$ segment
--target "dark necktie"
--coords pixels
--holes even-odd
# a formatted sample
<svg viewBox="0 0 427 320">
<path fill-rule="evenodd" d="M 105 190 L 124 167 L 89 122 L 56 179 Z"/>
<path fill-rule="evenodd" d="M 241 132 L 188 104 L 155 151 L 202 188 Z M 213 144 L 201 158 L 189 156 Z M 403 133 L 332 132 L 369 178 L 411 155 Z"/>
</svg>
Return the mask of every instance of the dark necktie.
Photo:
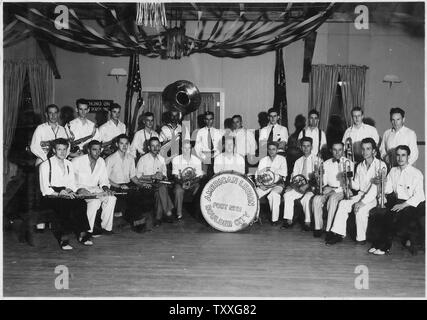
<svg viewBox="0 0 427 320">
<path fill-rule="evenodd" d="M 333 158 L 332 162 L 337 162 L 339 164 L 340 163 L 340 159 L 337 159 Z"/>
<path fill-rule="evenodd" d="M 267 139 L 268 142 L 273 141 L 273 137 L 274 125 L 273 125 L 269 134 L 268 141 Z"/>
<path fill-rule="evenodd" d="M 208 145 L 211 153 L 215 152 L 214 151 L 214 146 L 210 130 L 210 128 L 208 128 Z"/>
</svg>

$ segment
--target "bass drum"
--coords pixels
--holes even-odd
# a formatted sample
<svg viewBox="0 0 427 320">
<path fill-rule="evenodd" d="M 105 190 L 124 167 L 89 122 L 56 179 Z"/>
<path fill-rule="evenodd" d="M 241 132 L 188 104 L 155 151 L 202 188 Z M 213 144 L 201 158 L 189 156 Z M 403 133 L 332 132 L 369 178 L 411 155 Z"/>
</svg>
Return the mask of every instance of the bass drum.
<svg viewBox="0 0 427 320">
<path fill-rule="evenodd" d="M 201 210 L 205 220 L 214 228 L 220 231 L 227 232 L 236 232 L 244 229 L 253 223 L 259 214 L 259 200 L 254 183 L 245 176 L 239 173 L 231 171 L 226 171 L 217 174 L 212 177 L 205 186 L 202 192 L 200 200 Z"/>
</svg>

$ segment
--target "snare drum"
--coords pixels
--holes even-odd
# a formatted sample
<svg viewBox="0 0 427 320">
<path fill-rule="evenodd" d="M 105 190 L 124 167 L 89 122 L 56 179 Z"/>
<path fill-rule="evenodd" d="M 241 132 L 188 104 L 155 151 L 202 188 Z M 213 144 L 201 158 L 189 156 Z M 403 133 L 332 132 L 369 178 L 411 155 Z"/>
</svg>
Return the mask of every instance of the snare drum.
<svg viewBox="0 0 427 320">
<path fill-rule="evenodd" d="M 227 232 L 236 232 L 244 229 L 254 222 L 259 213 L 259 200 L 254 183 L 245 176 L 239 173 L 231 171 L 226 171 L 217 174 L 212 177 L 205 186 L 202 192 L 200 200 L 201 210 L 206 221 L 214 228 L 220 231 Z"/>
</svg>

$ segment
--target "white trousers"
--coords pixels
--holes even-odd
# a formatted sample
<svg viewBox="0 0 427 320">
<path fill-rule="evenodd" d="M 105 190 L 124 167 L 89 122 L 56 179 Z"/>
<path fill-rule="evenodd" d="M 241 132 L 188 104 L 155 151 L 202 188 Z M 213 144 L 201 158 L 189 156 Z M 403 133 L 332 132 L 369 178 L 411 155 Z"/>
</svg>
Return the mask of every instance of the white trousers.
<svg viewBox="0 0 427 320">
<path fill-rule="evenodd" d="M 87 215 L 89 222 L 90 228 L 89 232 L 93 232 L 94 225 L 97 211 L 102 205 L 102 209 L 101 218 L 102 219 L 101 226 L 102 228 L 108 231 L 112 231 L 115 204 L 117 199 L 115 196 L 109 196 L 96 199 L 86 199 L 87 205 Z"/>
<path fill-rule="evenodd" d="M 275 187 L 265 190 L 263 190 L 259 188 L 256 189 L 257 194 L 260 199 L 266 195 L 269 202 L 270 209 L 272 212 L 272 222 L 277 222 L 279 218 L 280 205 L 281 199 L 281 194 L 283 190 L 283 187 L 279 186 L 273 186 Z"/>
<path fill-rule="evenodd" d="M 344 200 L 340 201 L 338 207 L 331 231 L 335 233 L 339 234 L 345 237 L 346 235 L 346 231 L 348 215 L 352 210 L 353 205 L 361 199 L 361 195 L 357 195 L 348 200 Z M 377 205 L 377 201 L 376 199 L 366 204 L 361 208 L 360 208 L 356 214 L 356 224 L 357 234 L 356 241 L 362 241 L 366 240 L 366 232 L 368 224 L 369 211 Z"/>
<path fill-rule="evenodd" d="M 332 192 L 326 195 L 316 195 L 313 200 L 313 213 L 315 228 L 315 230 L 319 230 L 323 229 L 323 207 L 326 202 L 327 206 L 327 213 L 328 211 L 326 231 L 330 231 L 331 227 L 338 205 L 339 201 L 343 199 L 344 195 L 343 192 L 335 193 L 337 192 Z"/>
<path fill-rule="evenodd" d="M 285 220 L 286 219 L 292 220 L 294 215 L 294 200 L 300 199 L 301 204 L 305 215 L 305 222 L 310 224 L 311 220 L 310 199 L 315 195 L 310 191 L 305 193 L 304 195 L 292 189 L 284 194 L 284 212 L 283 216 Z"/>
</svg>

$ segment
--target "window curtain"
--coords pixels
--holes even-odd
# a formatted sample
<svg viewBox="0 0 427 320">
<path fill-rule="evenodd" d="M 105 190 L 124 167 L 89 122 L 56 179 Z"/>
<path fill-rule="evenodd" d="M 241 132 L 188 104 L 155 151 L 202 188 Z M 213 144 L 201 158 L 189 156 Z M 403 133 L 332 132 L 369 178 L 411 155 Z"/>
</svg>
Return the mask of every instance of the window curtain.
<svg viewBox="0 0 427 320">
<path fill-rule="evenodd" d="M 20 101 L 24 84 L 27 67 L 26 65 L 20 62 L 4 61 L 3 78 L 3 152 L 4 173 L 8 174 L 9 170 L 8 161 L 8 157 L 15 130 L 17 123 Z"/>
<path fill-rule="evenodd" d="M 350 112 L 353 107 L 360 107 L 364 110 L 365 92 L 365 88 L 366 70 L 369 68 L 365 66 L 347 65 L 338 66 L 340 78 L 342 82 L 342 86 L 341 86 L 345 119 L 347 127 L 351 125 L 351 117 Z"/>
<path fill-rule="evenodd" d="M 312 65 L 309 83 L 309 110 L 314 109 L 320 112 L 320 119 L 319 126 L 323 131 L 327 129 L 330 112 L 333 100 L 336 93 L 337 84 L 339 76 L 339 72 L 337 66 L 327 65 Z"/>
<path fill-rule="evenodd" d="M 156 130 L 160 129 L 162 125 L 162 118 L 163 114 L 166 110 L 163 105 L 162 100 L 162 93 L 160 92 L 149 92 L 148 95 L 144 112 L 148 111 L 153 113 L 154 115 L 154 127 L 152 127 Z"/>
<path fill-rule="evenodd" d="M 215 93 L 201 93 L 200 95 L 201 99 L 201 103 L 198 109 L 190 114 L 190 128 L 191 132 L 192 132 L 197 129 L 198 129 L 198 117 L 203 114 L 207 111 L 212 111 L 214 114 L 214 127 L 219 128 L 220 126 L 220 114 L 217 112 L 216 107 L 216 102 L 217 100 L 215 96 Z M 204 122 L 203 125 L 204 127 Z"/>
<path fill-rule="evenodd" d="M 27 61 L 28 69 L 28 76 L 32 100 L 33 106 L 35 113 L 40 115 L 42 119 L 46 120 L 44 110 L 46 106 L 53 103 L 53 73 L 47 62 L 41 61 Z"/>
</svg>

